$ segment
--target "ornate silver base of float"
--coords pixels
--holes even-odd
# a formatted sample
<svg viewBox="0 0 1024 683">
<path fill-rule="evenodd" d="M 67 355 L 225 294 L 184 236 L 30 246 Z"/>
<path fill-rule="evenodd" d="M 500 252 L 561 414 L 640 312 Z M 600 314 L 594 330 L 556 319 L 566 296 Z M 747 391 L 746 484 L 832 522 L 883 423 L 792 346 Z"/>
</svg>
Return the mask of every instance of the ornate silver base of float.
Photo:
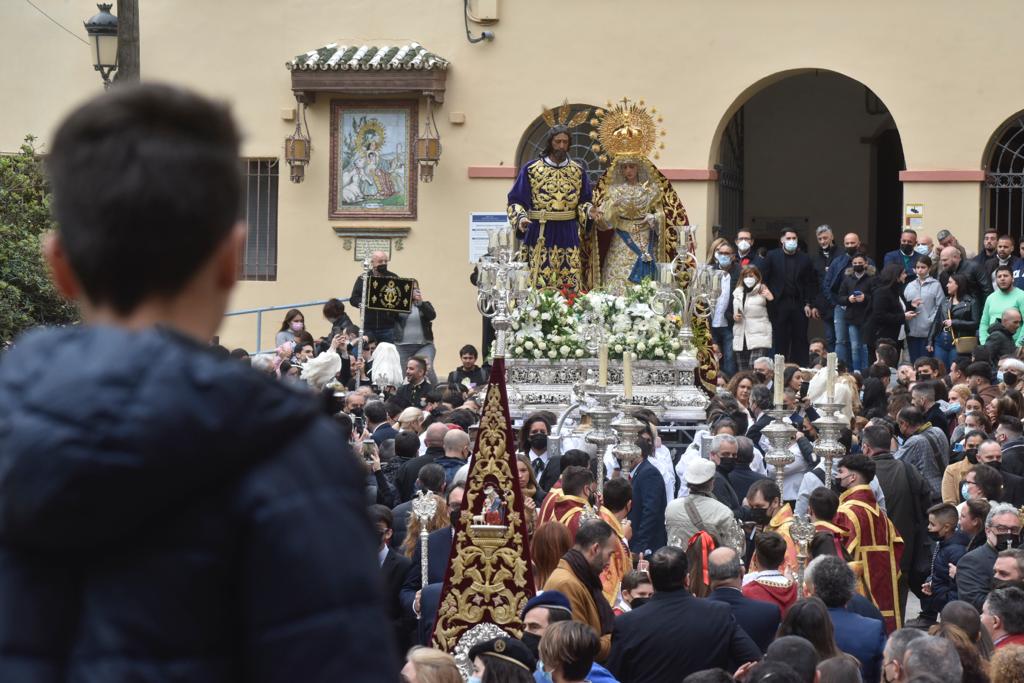
<svg viewBox="0 0 1024 683">
<path fill-rule="evenodd" d="M 587 380 L 588 369 L 595 377 L 598 370 L 598 361 L 595 357 L 576 360 L 535 360 L 506 358 L 509 407 L 513 419 L 519 419 L 538 410 L 548 410 L 558 414 L 577 402 L 573 388 Z M 707 395 L 695 385 L 696 362 L 675 361 L 639 360 L 632 363 L 633 385 L 632 405 L 648 407 L 664 421 L 703 421 L 706 417 Z M 616 403 L 624 402 L 623 373 L 621 360 L 609 360 L 607 390 L 619 394 Z"/>
</svg>

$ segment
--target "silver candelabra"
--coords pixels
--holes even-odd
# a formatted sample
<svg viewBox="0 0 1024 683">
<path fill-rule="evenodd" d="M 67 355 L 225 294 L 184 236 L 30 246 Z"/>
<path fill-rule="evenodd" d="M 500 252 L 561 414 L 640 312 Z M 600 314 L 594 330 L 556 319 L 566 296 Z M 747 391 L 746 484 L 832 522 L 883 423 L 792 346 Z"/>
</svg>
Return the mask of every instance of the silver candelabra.
<svg viewBox="0 0 1024 683">
<path fill-rule="evenodd" d="M 817 456 L 824 462 L 825 470 L 825 486 L 831 488 L 833 476 L 833 464 L 836 458 L 845 454 L 845 449 L 838 439 L 843 429 L 849 426 L 849 422 L 842 413 L 843 403 L 824 403 L 817 406 L 822 414 L 813 423 L 819 435 L 814 445 L 814 450 Z"/>
<path fill-rule="evenodd" d="M 428 569 L 429 565 L 428 558 L 428 538 L 429 534 L 428 525 L 437 512 L 438 502 L 436 495 L 428 491 L 419 491 L 417 495 L 412 501 L 413 512 L 420 524 L 419 538 L 421 551 L 421 590 L 427 586 L 429 574 Z"/>
<path fill-rule="evenodd" d="M 764 461 L 775 469 L 775 478 L 781 495 L 783 488 L 785 467 L 789 465 L 795 461 L 795 456 L 789 449 L 797 430 L 785 419 L 792 413 L 781 404 L 776 404 L 775 409 L 767 412 L 774 420 L 762 429 L 762 435 L 768 440 L 770 447 L 764 457 Z"/>
<path fill-rule="evenodd" d="M 518 305 L 524 305 L 531 291 L 529 267 L 527 263 L 515 260 L 515 253 L 512 229 L 507 226 L 490 231 L 489 239 L 489 252 L 477 263 L 477 306 L 480 313 L 491 320 L 496 334 L 494 358 L 504 358 L 506 351 L 507 333 L 512 323 L 512 310 Z"/>
</svg>

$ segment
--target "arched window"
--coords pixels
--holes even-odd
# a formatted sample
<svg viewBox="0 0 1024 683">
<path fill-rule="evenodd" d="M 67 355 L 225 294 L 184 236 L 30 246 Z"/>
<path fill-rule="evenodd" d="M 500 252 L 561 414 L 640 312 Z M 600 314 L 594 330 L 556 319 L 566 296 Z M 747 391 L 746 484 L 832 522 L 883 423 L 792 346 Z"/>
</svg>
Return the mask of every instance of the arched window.
<svg viewBox="0 0 1024 683">
<path fill-rule="evenodd" d="M 1009 234 L 1019 241 L 1024 235 L 1024 114 L 1019 114 L 1006 123 L 995 137 L 988 159 L 986 178 L 987 197 L 984 206 L 984 228 L 996 228 L 1000 234 Z"/>
<path fill-rule="evenodd" d="M 571 135 L 569 157 L 580 163 L 587 172 L 592 183 L 595 183 L 604 172 L 608 164 L 601 162 L 596 153 L 591 149 L 594 142 L 589 136 L 592 129 L 589 116 L 586 121 L 570 130 Z M 539 157 L 543 151 L 549 127 L 542 116 L 538 116 L 529 126 L 522 137 L 517 151 L 516 160 L 517 169 L 530 161 Z M 570 105 L 571 109 L 570 118 L 583 109 L 589 109 L 592 115 L 597 106 L 579 103 Z"/>
</svg>

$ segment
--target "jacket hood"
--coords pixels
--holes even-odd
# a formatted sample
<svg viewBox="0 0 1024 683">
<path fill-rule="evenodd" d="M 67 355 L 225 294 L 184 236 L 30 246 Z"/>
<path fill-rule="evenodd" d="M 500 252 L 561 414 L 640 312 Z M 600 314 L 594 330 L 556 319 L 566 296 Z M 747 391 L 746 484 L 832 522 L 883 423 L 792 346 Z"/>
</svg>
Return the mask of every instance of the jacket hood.
<svg viewBox="0 0 1024 683">
<path fill-rule="evenodd" d="M 876 275 L 876 267 L 871 264 L 866 264 L 865 270 L 862 276 L 872 276 Z M 852 276 L 855 274 L 852 266 L 849 266 L 844 269 L 844 276 Z"/>
<path fill-rule="evenodd" d="M 29 547 L 48 550 L 91 547 L 119 539 L 139 529 L 151 515 L 173 508 L 205 489 L 221 485 L 279 449 L 318 415 L 317 402 L 235 360 L 218 358 L 193 341 L 164 328 L 133 332 L 116 328 L 84 326 L 28 333 L 0 362 L 0 538 Z"/>
<path fill-rule="evenodd" d="M 996 322 L 991 324 L 988 331 L 989 335 L 996 334 L 1003 334 L 1012 339 L 1014 335 L 1009 332 L 1001 322 Z"/>
</svg>

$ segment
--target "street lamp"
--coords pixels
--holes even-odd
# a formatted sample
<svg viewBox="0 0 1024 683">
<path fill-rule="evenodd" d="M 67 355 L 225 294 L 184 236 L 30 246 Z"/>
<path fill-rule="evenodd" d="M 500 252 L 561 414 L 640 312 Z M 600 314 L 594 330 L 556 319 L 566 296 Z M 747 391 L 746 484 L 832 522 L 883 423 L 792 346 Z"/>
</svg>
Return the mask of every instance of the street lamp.
<svg viewBox="0 0 1024 683">
<path fill-rule="evenodd" d="M 97 6 L 100 12 L 84 23 L 85 27 L 90 39 L 95 70 L 99 71 L 104 83 L 104 89 L 109 88 L 111 83 L 110 76 L 117 68 L 118 22 L 116 17 L 109 12 L 113 4 L 100 2 Z"/>
</svg>

